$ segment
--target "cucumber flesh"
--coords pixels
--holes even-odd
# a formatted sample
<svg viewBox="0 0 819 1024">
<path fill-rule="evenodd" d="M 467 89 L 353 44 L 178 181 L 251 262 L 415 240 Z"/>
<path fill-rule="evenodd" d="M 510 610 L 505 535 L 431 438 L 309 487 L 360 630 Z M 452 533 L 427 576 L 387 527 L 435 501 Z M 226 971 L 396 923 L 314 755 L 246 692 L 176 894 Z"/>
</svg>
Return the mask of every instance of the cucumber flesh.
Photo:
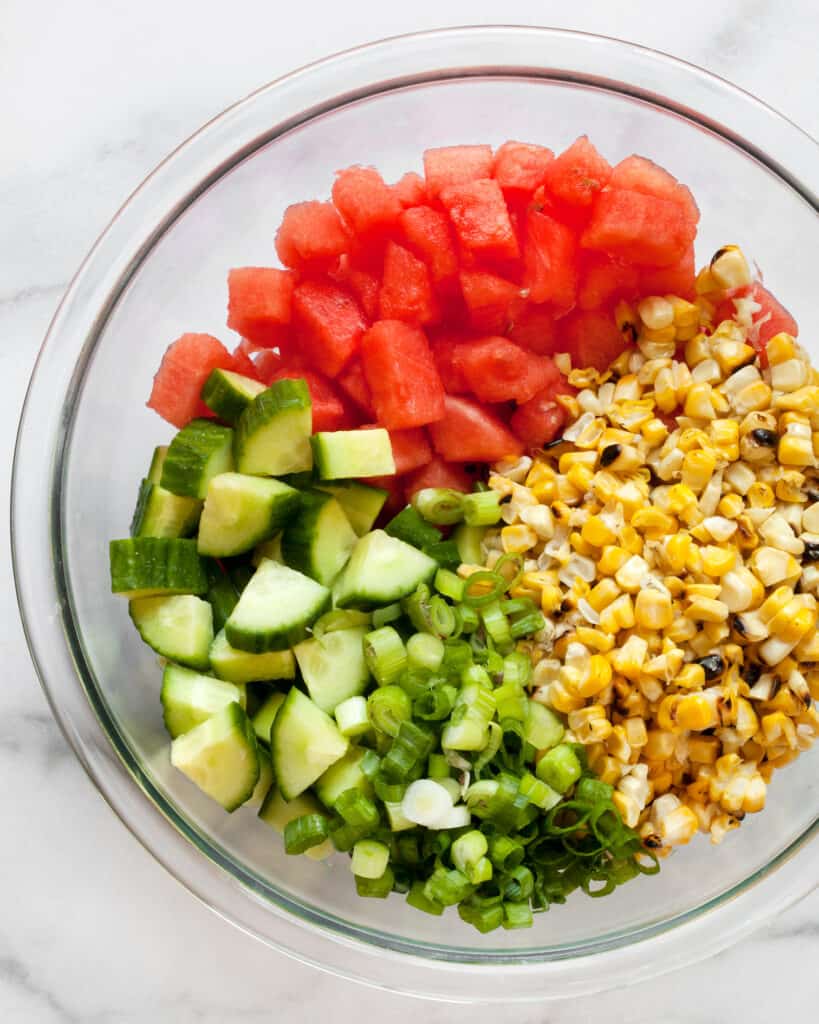
<svg viewBox="0 0 819 1024">
<path fill-rule="evenodd" d="M 325 633 L 320 638 L 314 637 L 297 645 L 293 652 L 310 696 L 318 707 L 330 715 L 341 701 L 364 693 L 370 681 L 370 675 L 364 658 L 363 641 L 367 628 L 358 627 L 337 630 Z"/>
<path fill-rule="evenodd" d="M 241 414 L 257 395 L 265 390 L 265 385 L 253 379 L 234 372 L 217 368 L 211 372 L 203 388 L 201 396 L 203 401 L 216 415 L 220 420 L 234 426 Z"/>
<path fill-rule="evenodd" d="M 326 586 L 330 586 L 349 558 L 356 540 L 356 535 L 346 517 L 340 504 L 332 495 L 319 491 L 306 491 L 301 496 L 301 505 L 298 517 L 283 532 L 281 549 L 286 564 Z"/>
<path fill-rule="evenodd" d="M 274 720 L 271 732 L 271 749 L 274 773 L 283 796 L 290 800 L 302 793 L 318 779 L 326 770 L 346 753 L 349 745 L 333 720 L 302 692 L 294 687 L 290 691 Z"/>
<path fill-rule="evenodd" d="M 382 488 L 354 481 L 346 481 L 337 483 L 321 482 L 315 483 L 315 488 L 332 494 L 339 502 L 357 536 L 362 536 L 372 529 L 388 497 L 388 492 Z"/>
<path fill-rule="evenodd" d="M 189 536 L 196 531 L 202 506 L 198 499 L 178 496 L 146 478 L 141 481 L 136 505 L 131 522 L 130 532 L 132 537 L 139 537 L 143 536 L 172 538 Z"/>
<path fill-rule="evenodd" d="M 233 432 L 230 428 L 222 426 L 206 419 L 195 419 L 179 431 L 170 444 L 162 469 L 160 484 L 165 489 L 177 495 L 205 499 L 209 483 L 214 476 L 233 470 Z"/>
<path fill-rule="evenodd" d="M 320 477 L 324 480 L 395 475 L 395 466 L 389 433 L 383 427 L 374 429 L 326 432 L 318 432 L 311 439 L 314 460 Z"/>
<path fill-rule="evenodd" d="M 357 789 L 370 798 L 373 794 L 372 784 L 362 770 L 361 764 L 367 752 L 365 748 L 354 746 L 338 761 L 324 772 L 314 785 L 315 793 L 324 805 L 331 810 L 340 794 L 349 789 Z"/>
<path fill-rule="evenodd" d="M 285 649 L 306 638 L 308 628 L 328 606 L 330 598 L 329 590 L 310 578 L 272 560 L 263 560 L 242 593 L 238 603 L 225 625 L 226 636 L 229 643 L 238 649 L 258 653 Z"/>
<path fill-rule="evenodd" d="M 154 451 L 147 475 L 147 479 L 150 483 L 159 484 L 161 479 L 162 470 L 168 451 L 168 446 L 157 446 Z"/>
<path fill-rule="evenodd" d="M 203 562 L 198 553 L 195 539 L 138 537 L 110 541 L 109 549 L 111 581 L 112 592 L 130 598 L 136 598 L 175 594 L 204 594 L 207 590 L 207 579 Z"/>
<path fill-rule="evenodd" d="M 235 452 L 238 471 L 252 475 L 275 476 L 312 469 L 312 454 L 309 441 L 312 425 L 312 408 L 309 391 L 304 380 L 282 379 L 255 397 L 239 418 L 236 431 Z"/>
<path fill-rule="evenodd" d="M 430 580 L 437 569 L 436 561 L 409 545 L 380 530 L 376 530 L 359 539 L 346 566 L 333 587 L 334 604 L 338 607 L 368 608 L 392 603 L 413 592 L 420 583 Z"/>
<path fill-rule="evenodd" d="M 259 812 L 259 818 L 281 835 L 290 821 L 307 814 L 322 814 L 325 810 L 311 793 L 304 793 L 289 801 L 285 800 L 278 787 L 274 785 L 269 791 Z M 334 848 L 329 839 L 305 851 L 306 856 L 317 861 L 325 859 L 333 854 Z"/>
<path fill-rule="evenodd" d="M 268 558 L 280 563 L 284 562 L 282 551 L 282 534 L 280 533 L 273 537 L 260 543 L 254 548 L 251 559 L 252 564 L 257 568 L 263 559 Z"/>
<path fill-rule="evenodd" d="M 233 702 L 244 706 L 246 699 L 244 687 L 207 676 L 177 665 L 168 664 L 165 668 L 160 698 L 162 704 L 165 726 L 173 739 L 196 727 Z"/>
<path fill-rule="evenodd" d="M 171 763 L 227 811 L 232 811 L 251 798 L 259 780 L 260 770 L 256 739 L 249 721 L 243 709 L 236 703 L 231 703 L 215 715 L 186 733 L 174 739 L 171 745 Z"/>
<path fill-rule="evenodd" d="M 170 660 L 193 668 L 206 669 L 209 665 L 209 652 L 213 637 L 213 617 L 211 605 L 207 601 L 192 595 L 172 595 L 134 599 L 129 604 L 129 613 L 143 640 L 160 655 Z"/>
<path fill-rule="evenodd" d="M 215 675 L 221 679 L 241 684 L 281 679 L 295 679 L 295 659 L 292 650 L 282 650 L 256 654 L 233 648 L 228 641 L 225 633 L 222 629 L 215 637 L 209 651 L 209 661 Z"/>
<path fill-rule="evenodd" d="M 281 692 L 274 692 L 268 696 L 262 705 L 252 717 L 251 721 L 258 741 L 267 749 L 270 745 L 271 727 L 285 699 L 285 694 Z"/>
<path fill-rule="evenodd" d="M 272 765 L 270 758 L 269 751 L 258 746 L 257 751 L 259 762 L 259 779 L 253 792 L 246 802 L 247 805 L 254 806 L 260 806 L 273 786 L 274 780 Z"/>
<path fill-rule="evenodd" d="M 231 557 L 250 550 L 257 544 L 271 537 L 283 527 L 299 508 L 300 496 L 298 491 L 276 480 L 255 477 L 229 471 L 212 478 L 209 484 L 199 526 L 198 547 L 201 554 L 217 557 Z"/>
</svg>

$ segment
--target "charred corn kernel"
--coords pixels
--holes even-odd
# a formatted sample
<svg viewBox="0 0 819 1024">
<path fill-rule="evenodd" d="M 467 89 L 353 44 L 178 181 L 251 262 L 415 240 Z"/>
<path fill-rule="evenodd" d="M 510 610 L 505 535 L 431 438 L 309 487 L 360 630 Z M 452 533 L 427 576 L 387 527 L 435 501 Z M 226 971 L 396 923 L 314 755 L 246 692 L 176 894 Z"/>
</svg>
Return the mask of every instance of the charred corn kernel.
<svg viewBox="0 0 819 1024">
<path fill-rule="evenodd" d="M 705 686 L 705 671 L 701 664 L 693 663 L 688 663 L 683 667 L 674 680 L 674 684 L 680 689 L 689 691 L 700 690 Z"/>
<path fill-rule="evenodd" d="M 563 594 L 561 588 L 553 584 L 542 587 L 540 598 L 541 609 L 547 616 L 557 611 L 561 606 L 563 602 Z"/>
<path fill-rule="evenodd" d="M 709 439 L 719 457 L 729 461 L 736 461 L 739 457 L 739 424 L 733 419 L 719 419 L 712 422 L 709 427 Z"/>
<path fill-rule="evenodd" d="M 700 552 L 702 561 L 702 570 L 706 575 L 714 577 L 722 577 L 732 569 L 736 562 L 737 555 L 735 550 L 730 548 L 723 548 L 712 545 L 708 545 L 702 548 Z"/>
<path fill-rule="evenodd" d="M 641 434 L 646 443 L 652 447 L 660 445 L 667 438 L 669 431 L 665 423 L 661 419 L 654 418 L 649 420 L 641 425 Z"/>
<path fill-rule="evenodd" d="M 776 497 L 780 502 L 803 503 L 807 501 L 807 497 L 804 492 L 806 476 L 796 470 L 784 470 L 775 486 Z M 814 440 L 814 454 L 816 445 Z M 819 435 L 814 435 L 815 439 Z"/>
<path fill-rule="evenodd" d="M 565 714 L 575 711 L 581 708 L 584 703 L 584 699 L 569 689 L 559 680 L 550 684 L 548 690 L 548 704 L 560 713 Z"/>
<path fill-rule="evenodd" d="M 597 453 L 593 451 L 575 451 L 571 452 L 566 452 L 560 456 L 558 465 L 560 474 L 567 474 L 572 467 L 576 465 L 584 465 L 592 468 L 596 465 L 597 457 Z"/>
<path fill-rule="evenodd" d="M 755 349 L 741 341 L 732 339 L 718 341 L 713 350 L 715 359 L 718 364 L 723 375 L 727 376 L 739 368 L 753 362 L 757 354 Z"/>
<path fill-rule="evenodd" d="M 696 449 L 686 453 L 683 460 L 682 471 L 682 485 L 695 493 L 701 493 L 712 477 L 716 468 L 716 458 L 712 452 L 700 449 Z"/>
<path fill-rule="evenodd" d="M 501 536 L 504 552 L 511 553 L 518 553 L 527 551 L 534 547 L 538 540 L 537 533 L 531 527 L 524 525 L 505 526 L 501 531 Z"/>
<path fill-rule="evenodd" d="M 789 746 L 796 746 L 796 731 L 792 720 L 782 712 L 775 712 L 763 716 L 761 720 L 761 727 L 766 743 L 771 744 L 783 740 Z"/>
<path fill-rule="evenodd" d="M 800 572 L 800 565 L 793 556 L 788 553 L 769 546 L 757 547 L 751 555 L 750 566 L 752 570 L 765 587 L 775 586 L 792 577 L 798 576 Z"/>
<path fill-rule="evenodd" d="M 685 453 L 699 449 L 703 449 L 707 450 L 709 447 L 709 432 L 698 427 L 687 427 L 681 430 L 677 442 L 677 447 Z"/>
<path fill-rule="evenodd" d="M 684 416 L 698 419 L 711 420 L 715 418 L 715 411 L 711 400 L 712 390 L 708 384 L 694 384 L 689 390 L 683 405 Z"/>
<path fill-rule="evenodd" d="M 575 632 L 577 642 L 582 644 L 591 650 L 606 654 L 613 648 L 615 640 L 612 635 L 603 633 L 601 630 L 589 627 L 578 626 Z"/>
<path fill-rule="evenodd" d="M 599 613 L 620 595 L 620 589 L 613 578 L 607 576 L 595 585 L 587 596 L 587 599 L 592 608 Z"/>
<path fill-rule="evenodd" d="M 725 622 L 730 612 L 725 604 L 715 598 L 695 597 L 689 604 L 686 610 L 686 615 L 696 622 L 707 622 L 712 623 Z"/>
<path fill-rule="evenodd" d="M 775 504 L 775 495 L 773 490 L 767 483 L 757 482 L 752 485 L 747 494 L 748 504 L 753 508 L 772 508 Z"/>
<path fill-rule="evenodd" d="M 581 531 L 581 535 L 587 543 L 596 547 L 602 547 L 614 544 L 617 538 L 615 530 L 603 519 L 599 515 L 594 515 L 589 517 L 583 525 Z"/>
<path fill-rule="evenodd" d="M 752 281 L 750 270 L 746 259 L 741 249 L 733 244 L 721 248 L 713 255 L 709 268 L 711 276 L 719 288 L 728 289 L 750 285 Z"/>
<path fill-rule="evenodd" d="M 815 461 L 812 442 L 811 438 L 799 437 L 788 432 L 780 439 L 777 451 L 777 456 L 780 463 L 789 466 L 804 467 L 813 465 Z"/>
<path fill-rule="evenodd" d="M 604 632 L 615 634 L 620 630 L 631 629 L 635 625 L 634 610 L 632 599 L 629 594 L 622 594 L 604 609 L 600 614 L 600 627 Z"/>
<path fill-rule="evenodd" d="M 819 405 L 819 385 L 807 385 L 792 392 L 777 395 L 773 402 L 774 408 L 778 410 L 788 410 L 809 413 L 817 409 Z"/>
<path fill-rule="evenodd" d="M 671 598 L 669 594 L 653 589 L 640 590 L 635 599 L 634 606 L 635 625 L 640 628 L 652 631 L 665 629 L 673 620 L 673 611 Z"/>
<path fill-rule="evenodd" d="M 744 698 L 737 698 L 735 705 L 735 728 L 738 734 L 743 740 L 747 740 L 756 734 L 759 728 L 759 721 L 755 712 L 749 701 Z"/>
<path fill-rule="evenodd" d="M 702 693 L 691 693 L 681 697 L 676 710 L 676 720 L 679 728 L 695 731 L 702 731 L 713 727 L 719 722 L 715 704 Z"/>
<path fill-rule="evenodd" d="M 655 508 L 646 508 L 637 510 L 629 523 L 633 528 L 651 539 L 660 539 L 665 536 L 674 534 L 678 528 L 678 523 L 675 518 Z"/>
<path fill-rule="evenodd" d="M 606 576 L 614 576 L 626 561 L 631 557 L 628 551 L 617 545 L 613 545 L 604 547 L 597 565 L 597 570 L 599 574 Z"/>
<path fill-rule="evenodd" d="M 657 729 L 648 729 L 646 741 L 643 753 L 644 758 L 649 761 L 663 762 L 673 754 L 677 738 L 673 734 Z"/>
<path fill-rule="evenodd" d="M 621 301 L 616 304 L 614 315 L 616 325 L 628 342 L 632 343 L 636 341 L 638 329 L 638 317 L 636 312 L 626 301 Z"/>
<path fill-rule="evenodd" d="M 657 330 L 669 327 L 674 323 L 674 308 L 670 302 L 658 296 L 651 296 L 639 302 L 637 308 L 637 312 L 643 324 L 651 330 Z"/>
<path fill-rule="evenodd" d="M 644 546 L 643 539 L 634 527 L 628 524 L 619 529 L 619 543 L 622 548 L 633 555 L 641 553 Z"/>
<path fill-rule="evenodd" d="M 766 353 L 769 365 L 772 367 L 778 364 L 786 362 L 797 357 L 797 351 L 795 341 L 793 337 L 785 332 L 780 332 L 769 339 L 766 348 Z"/>
</svg>

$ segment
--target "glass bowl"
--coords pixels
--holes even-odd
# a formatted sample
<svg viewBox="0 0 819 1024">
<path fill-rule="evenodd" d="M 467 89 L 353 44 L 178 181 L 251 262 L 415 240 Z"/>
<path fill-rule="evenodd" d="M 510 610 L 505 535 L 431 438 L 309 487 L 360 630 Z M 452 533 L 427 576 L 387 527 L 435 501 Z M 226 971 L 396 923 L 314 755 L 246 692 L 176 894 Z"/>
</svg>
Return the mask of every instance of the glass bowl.
<svg viewBox="0 0 819 1024">
<path fill-rule="evenodd" d="M 760 924 L 818 884 L 819 759 L 808 753 L 773 781 L 768 807 L 714 849 L 701 837 L 674 855 L 657 878 L 639 878 L 602 901 L 579 896 L 539 917 L 531 930 L 481 936 L 450 913 L 441 921 L 410 910 L 401 898 L 358 900 L 344 856 L 324 864 L 285 856 L 280 842 L 249 808 L 228 816 L 170 767 L 158 696 L 161 672 L 129 623 L 126 604 L 108 593 L 107 539 L 126 535 L 137 486 L 151 449 L 172 433 L 144 404 L 165 345 L 186 330 L 225 334 L 226 268 L 271 262 L 274 230 L 287 203 L 328 193 L 335 169 L 357 162 L 374 163 L 389 181 L 419 164 L 426 146 L 521 139 L 560 148 L 585 131 L 613 162 L 635 151 L 654 157 L 694 189 L 703 214 L 698 247 L 700 260 L 726 241 L 737 242 L 758 260 L 775 292 L 798 315 L 807 341 L 819 337 L 814 268 L 819 256 L 819 151 L 813 141 L 761 103 L 717 78 L 658 53 L 606 38 L 542 29 L 481 26 L 391 39 L 330 58 L 268 85 L 212 121 L 157 168 L 112 221 L 74 279 L 43 345 L 22 416 L 14 468 L 13 549 L 18 595 L 31 652 L 55 716 L 78 757 L 109 804 L 146 848 L 207 905 L 244 930 L 292 956 L 369 984 L 450 1000 L 520 1000 L 563 996 L 620 985 L 707 955 Z"/>
</svg>

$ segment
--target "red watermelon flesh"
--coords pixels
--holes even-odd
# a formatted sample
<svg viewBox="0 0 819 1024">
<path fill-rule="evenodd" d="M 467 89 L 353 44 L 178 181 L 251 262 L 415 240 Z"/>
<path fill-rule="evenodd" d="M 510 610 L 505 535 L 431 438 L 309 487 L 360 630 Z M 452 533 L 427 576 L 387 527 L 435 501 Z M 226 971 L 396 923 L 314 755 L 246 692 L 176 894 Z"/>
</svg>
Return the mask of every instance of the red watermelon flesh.
<svg viewBox="0 0 819 1024">
<path fill-rule="evenodd" d="M 468 399 L 447 394 L 444 401 L 445 411 L 444 418 L 428 427 L 435 451 L 446 461 L 457 462 L 491 462 L 507 456 L 517 455 L 522 452 L 523 446 L 494 411 Z"/>
<path fill-rule="evenodd" d="M 472 394 L 483 402 L 500 403 L 514 400 L 519 403 L 525 402 L 548 385 L 555 382 L 560 375 L 552 360 L 545 356 L 538 356 L 504 337 L 490 337 L 467 342 L 457 347 L 453 353 L 453 364 L 462 374 Z"/>
<path fill-rule="evenodd" d="M 361 337 L 367 325 L 363 312 L 357 302 L 348 292 L 334 284 L 316 281 L 304 281 L 296 287 L 293 297 L 293 312 L 294 324 L 304 355 L 312 365 L 331 377 L 335 377 L 358 348 Z"/>
<path fill-rule="evenodd" d="M 557 334 L 556 329 L 555 312 L 551 307 L 529 304 L 517 317 L 508 332 L 509 338 L 522 345 L 531 351 L 540 354 L 551 354 L 556 351 L 556 342 Z"/>
<path fill-rule="evenodd" d="M 680 261 L 667 267 L 662 267 L 644 270 L 640 277 L 639 292 L 643 295 L 675 295 L 692 302 L 696 297 L 696 290 L 695 285 L 696 273 L 694 249 L 692 244 Z"/>
<path fill-rule="evenodd" d="M 679 205 L 687 220 L 696 225 L 700 218 L 700 212 L 691 192 L 667 171 L 652 161 L 635 154 L 623 160 L 613 168 L 609 184 L 610 189 L 622 189 L 639 192 L 675 202 Z"/>
<path fill-rule="evenodd" d="M 381 285 L 380 276 L 375 270 L 361 265 L 349 254 L 345 254 L 341 258 L 338 265 L 330 274 L 333 280 L 345 287 L 356 297 L 367 318 L 374 321 L 378 316 L 378 297 Z"/>
<path fill-rule="evenodd" d="M 582 310 L 592 310 L 607 306 L 622 298 L 629 299 L 637 296 L 639 292 L 640 270 L 632 265 L 600 253 L 587 252 L 581 253 L 577 305 Z"/>
<path fill-rule="evenodd" d="M 418 206 L 426 202 L 428 198 L 425 185 L 424 179 L 414 172 L 407 172 L 393 187 L 402 207 L 407 208 Z"/>
<path fill-rule="evenodd" d="M 343 393 L 363 412 L 373 416 L 374 412 L 370 390 L 367 384 L 360 358 L 354 356 L 336 379 L 336 383 Z"/>
<path fill-rule="evenodd" d="M 538 304 L 549 302 L 558 310 L 566 312 L 575 305 L 577 285 L 577 243 L 574 235 L 567 227 L 542 212 L 530 209 L 526 219 L 526 239 L 524 245 L 524 287 L 528 289 L 530 301 Z"/>
<path fill-rule="evenodd" d="M 234 372 L 256 380 L 261 380 L 256 363 L 252 359 L 243 341 L 231 353 L 233 364 L 232 368 Z"/>
<path fill-rule="evenodd" d="M 276 374 L 283 366 L 283 361 L 281 353 L 274 349 L 266 349 L 258 353 L 255 360 L 256 368 L 258 377 L 261 382 L 269 386 Z"/>
<path fill-rule="evenodd" d="M 566 410 L 554 400 L 555 392 L 551 387 L 547 388 L 516 409 L 512 416 L 510 424 L 516 435 L 529 446 L 538 447 L 544 446 L 558 436 L 567 418 Z"/>
<path fill-rule="evenodd" d="M 497 182 L 491 179 L 482 179 L 459 185 L 450 186 L 442 191 L 440 197 L 461 244 L 466 250 L 482 257 L 502 260 L 518 258 L 519 248 L 502 192 Z"/>
<path fill-rule="evenodd" d="M 231 354 L 219 340 L 208 334 L 187 333 L 181 336 L 169 346 L 155 375 L 151 393 L 147 405 L 158 413 L 163 419 L 180 429 L 197 415 L 210 413 L 200 400 L 201 391 L 213 369 L 233 370 L 235 365 Z"/>
<path fill-rule="evenodd" d="M 308 201 L 289 206 L 286 210 L 275 240 L 276 251 L 285 266 L 300 270 L 329 268 L 337 262 L 339 256 L 349 248 L 350 238 L 336 209 L 330 202 Z"/>
<path fill-rule="evenodd" d="M 503 144 L 494 156 L 493 176 L 503 191 L 513 199 L 521 198 L 521 194 L 532 193 L 545 182 L 547 170 L 555 158 L 553 152 L 545 147 L 512 141 Z"/>
<path fill-rule="evenodd" d="M 399 225 L 407 245 L 428 267 L 431 278 L 439 287 L 454 281 L 458 272 L 458 260 L 449 225 L 444 215 L 439 211 L 427 206 L 417 206 L 402 213 L 399 219 Z"/>
<path fill-rule="evenodd" d="M 774 295 L 759 282 L 755 282 L 750 286 L 732 289 L 726 293 L 726 297 L 716 308 L 713 320 L 715 325 L 724 320 L 733 319 L 737 310 L 732 299 L 750 296 L 762 308 L 753 314 L 754 324 L 759 324 L 756 347 L 764 347 L 775 334 L 783 332 L 790 334 L 794 338 L 798 337 L 799 330 L 797 322 L 784 306 L 778 301 Z"/>
<path fill-rule="evenodd" d="M 611 166 L 594 147 L 586 136 L 581 136 L 566 150 L 558 156 L 547 168 L 545 182 L 547 190 L 560 201 L 570 206 L 589 206 L 597 195 L 607 184 L 612 172 Z"/>
<path fill-rule="evenodd" d="M 404 430 L 392 430 L 388 431 L 391 443 L 396 476 L 400 476 L 415 470 L 429 463 L 433 456 L 432 450 L 424 428 L 412 428 Z M 379 429 L 379 424 L 365 424 L 359 429 Z"/>
<path fill-rule="evenodd" d="M 431 323 L 439 318 L 440 312 L 434 293 L 426 265 L 409 251 L 393 242 L 388 242 L 385 252 L 383 278 L 379 295 L 379 310 L 381 319 L 395 319 L 422 325 Z"/>
<path fill-rule="evenodd" d="M 371 167 L 352 166 L 338 173 L 332 189 L 333 202 L 345 222 L 359 239 L 374 240 L 382 237 L 394 228 L 402 207 L 396 191 L 386 184 L 377 170 Z"/>
<path fill-rule="evenodd" d="M 504 278 L 486 271 L 461 271 L 460 276 L 461 289 L 473 327 L 480 331 L 502 333 L 514 322 L 526 303 L 518 285 Z"/>
<path fill-rule="evenodd" d="M 274 345 L 286 335 L 292 312 L 292 299 L 296 276 L 291 271 L 262 267 L 233 268 L 228 274 L 228 326 L 258 346 L 265 347 Z"/>
<path fill-rule="evenodd" d="M 441 418 L 444 412 L 444 390 L 426 337 L 421 329 L 396 320 L 382 320 L 375 323 L 363 337 L 361 345 L 362 363 L 378 420 L 390 430 L 421 426 Z"/>
<path fill-rule="evenodd" d="M 643 193 L 618 189 L 603 191 L 595 201 L 592 217 L 581 238 L 581 245 L 585 248 L 602 251 L 628 262 L 651 267 L 672 265 L 682 260 L 696 233 L 696 226 L 687 219 L 678 203 Z"/>
<path fill-rule="evenodd" d="M 473 478 L 462 465 L 451 462 L 447 462 L 434 455 L 429 463 L 405 478 L 405 490 L 408 501 L 417 491 L 428 488 L 447 488 L 467 493 L 471 491 L 473 486 Z"/>
<path fill-rule="evenodd" d="M 307 383 L 312 403 L 312 432 L 350 429 L 356 425 L 350 418 L 340 397 L 326 377 L 313 370 L 284 367 L 274 373 L 268 383 L 283 379 L 302 379 Z"/>
<path fill-rule="evenodd" d="M 569 315 L 560 325 L 560 340 L 559 349 L 567 351 L 571 355 L 573 367 L 594 367 L 602 371 L 606 370 L 612 361 L 618 357 L 626 347 L 626 343 L 614 320 L 610 311 L 580 311 Z"/>
<path fill-rule="evenodd" d="M 493 158 L 491 146 L 485 145 L 468 145 L 429 149 L 424 152 L 423 157 L 427 194 L 432 198 L 437 198 L 444 188 L 490 177 L 492 172 Z"/>
</svg>

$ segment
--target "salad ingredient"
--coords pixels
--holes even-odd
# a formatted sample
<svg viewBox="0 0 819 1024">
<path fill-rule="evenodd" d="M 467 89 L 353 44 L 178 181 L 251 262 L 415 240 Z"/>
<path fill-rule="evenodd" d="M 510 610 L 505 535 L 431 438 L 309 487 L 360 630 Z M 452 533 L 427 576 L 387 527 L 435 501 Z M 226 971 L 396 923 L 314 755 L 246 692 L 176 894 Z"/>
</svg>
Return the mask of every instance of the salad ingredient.
<svg viewBox="0 0 819 1024">
<path fill-rule="evenodd" d="M 393 475 L 396 470 L 393 454 L 393 447 L 390 434 L 382 428 L 376 428 L 366 431 L 351 431 L 317 432 L 311 437 L 311 445 L 318 474 L 322 480 L 333 480 L 359 477 Z"/>
<path fill-rule="evenodd" d="M 233 468 L 233 430 L 204 419 L 194 419 L 177 433 L 169 446 L 163 463 L 160 484 L 163 489 L 180 496 L 202 499 L 206 497 L 210 480 L 218 474 L 227 472 Z"/>
<path fill-rule="evenodd" d="M 207 669 L 210 664 L 210 650 L 213 639 L 213 615 L 210 603 L 190 594 L 148 597 L 132 599 L 129 603 L 129 614 L 143 641 L 162 657 L 193 668 Z"/>
<path fill-rule="evenodd" d="M 303 379 L 279 379 L 254 399 L 241 415 L 237 424 L 235 440 L 236 467 L 240 473 L 264 476 L 274 476 L 312 469 L 312 457 L 309 440 L 312 429 L 312 410 L 310 393 Z"/>
<path fill-rule="evenodd" d="M 134 537 L 185 537 L 196 531 L 203 503 L 198 499 L 176 495 L 161 486 L 162 468 L 168 452 L 168 446 L 156 447 L 147 477 L 141 480 L 137 503 L 132 520 L 130 533 Z"/>
<path fill-rule="evenodd" d="M 357 537 L 344 512 L 341 503 L 331 494 L 323 491 L 312 490 L 301 492 L 297 517 L 285 529 L 282 535 L 281 551 L 287 564 L 327 587 L 331 585 L 349 558 Z"/>
<path fill-rule="evenodd" d="M 295 678 L 295 660 L 292 650 L 269 651 L 257 654 L 231 647 L 223 629 L 214 638 L 209 653 L 210 666 L 217 677 L 236 683 L 242 683 Z"/>
<path fill-rule="evenodd" d="M 195 540 L 171 538 L 138 537 L 110 541 L 110 559 L 112 592 L 130 598 L 141 598 L 175 594 L 204 594 L 208 588 L 203 562 L 198 553 Z"/>
<path fill-rule="evenodd" d="M 174 664 L 167 664 L 164 671 L 160 697 L 165 725 L 172 738 L 182 735 L 206 721 L 216 713 L 234 702 L 244 708 L 246 703 L 244 687 L 217 679 Z"/>
<path fill-rule="evenodd" d="M 198 546 L 200 554 L 221 558 L 234 556 L 250 550 L 261 542 L 271 537 L 285 526 L 300 509 L 299 491 L 279 481 L 230 472 L 221 472 L 210 479 L 199 525 Z"/>
</svg>

